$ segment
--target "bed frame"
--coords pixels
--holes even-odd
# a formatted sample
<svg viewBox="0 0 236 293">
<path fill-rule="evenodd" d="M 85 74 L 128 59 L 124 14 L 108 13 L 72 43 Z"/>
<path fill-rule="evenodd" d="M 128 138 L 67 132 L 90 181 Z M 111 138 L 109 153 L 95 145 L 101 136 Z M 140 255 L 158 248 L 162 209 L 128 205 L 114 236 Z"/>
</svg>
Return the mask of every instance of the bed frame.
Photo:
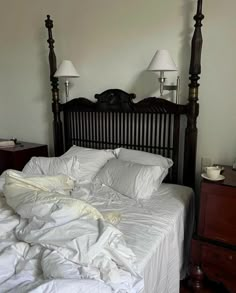
<svg viewBox="0 0 236 293">
<path fill-rule="evenodd" d="M 56 57 L 54 49 L 54 41 L 52 33 L 53 22 L 48 14 L 45 22 L 48 33 L 50 78 L 52 90 L 52 102 L 54 138 L 54 149 L 56 157 L 60 155 L 74 144 L 85 147 L 98 148 L 109 148 L 124 147 L 156 153 L 172 158 L 174 163 L 169 175 L 168 181 L 194 187 L 195 179 L 196 152 L 197 138 L 197 118 L 199 113 L 198 94 L 199 83 L 198 82 L 201 71 L 201 62 L 202 36 L 201 31 L 202 21 L 204 17 L 202 13 L 202 0 L 197 0 L 197 12 L 194 17 L 195 23 L 194 33 L 192 38 L 190 68 L 189 70 L 190 78 L 188 103 L 184 105 L 176 104 L 160 98 L 150 97 L 144 99 L 137 103 L 133 102 L 135 98 L 135 94 L 130 94 L 118 89 L 109 89 L 100 94 L 95 95 L 96 103 L 84 98 L 78 98 L 62 104 L 59 98 L 58 78 L 54 77 L 57 66 Z M 180 135 L 183 129 L 182 117 L 186 118 L 184 135 Z"/>
</svg>

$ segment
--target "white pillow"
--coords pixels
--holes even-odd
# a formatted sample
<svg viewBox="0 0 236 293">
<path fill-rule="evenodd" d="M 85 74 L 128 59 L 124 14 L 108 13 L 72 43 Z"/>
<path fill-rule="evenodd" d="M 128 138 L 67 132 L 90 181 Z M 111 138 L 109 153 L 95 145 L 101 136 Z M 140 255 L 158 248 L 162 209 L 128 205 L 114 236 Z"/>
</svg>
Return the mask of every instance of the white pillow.
<svg viewBox="0 0 236 293">
<path fill-rule="evenodd" d="M 169 168 L 173 165 L 173 161 L 169 158 L 167 158 L 157 154 L 147 153 L 149 152 L 135 150 L 122 148 L 121 148 L 114 150 L 117 155 L 118 159 L 146 165 L 155 165 L 160 166 L 164 168 Z"/>
<path fill-rule="evenodd" d="M 52 176 L 61 174 L 69 176 L 73 178 L 77 181 L 79 180 L 79 162 L 76 157 L 65 158 L 55 157 L 32 157 L 30 161 L 26 164 L 22 171 L 23 173 L 31 175 L 45 175 Z"/>
<path fill-rule="evenodd" d="M 110 187 L 114 190 L 122 194 L 132 198 L 139 199 L 149 199 L 153 192 L 157 190 L 161 183 L 161 177 L 163 172 L 163 168 L 159 166 L 151 166 L 134 163 L 121 160 L 117 159 L 113 159 L 108 161 L 106 165 L 100 170 L 96 177 L 96 180 L 105 185 Z"/>
<path fill-rule="evenodd" d="M 88 148 L 80 147 L 73 145 L 67 152 L 60 157 L 63 158 L 69 158 L 73 156 L 76 156 L 80 164 L 79 177 L 81 182 L 82 181 L 92 181 L 92 180 L 100 169 L 106 164 L 108 160 L 109 160 L 116 157 L 115 156 L 112 150 L 101 150 Z"/>
<path fill-rule="evenodd" d="M 131 162 L 142 164 L 144 165 L 159 166 L 163 168 L 162 180 L 165 178 L 168 173 L 168 169 L 173 165 L 173 161 L 169 158 L 164 157 L 160 155 L 150 153 L 136 150 L 121 148 L 115 150 L 116 155 L 118 159 Z"/>
</svg>

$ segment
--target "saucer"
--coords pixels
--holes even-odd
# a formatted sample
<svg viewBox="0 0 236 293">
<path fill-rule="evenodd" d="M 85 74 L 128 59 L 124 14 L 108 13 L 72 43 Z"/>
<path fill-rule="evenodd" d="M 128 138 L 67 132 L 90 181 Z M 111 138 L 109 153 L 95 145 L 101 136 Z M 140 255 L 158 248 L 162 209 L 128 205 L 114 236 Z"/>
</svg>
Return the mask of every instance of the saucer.
<svg viewBox="0 0 236 293">
<path fill-rule="evenodd" d="M 225 176 L 221 175 L 219 175 L 219 177 L 215 179 L 209 178 L 206 173 L 202 173 L 201 176 L 205 179 L 212 181 L 218 181 L 226 179 L 225 178 Z"/>
</svg>

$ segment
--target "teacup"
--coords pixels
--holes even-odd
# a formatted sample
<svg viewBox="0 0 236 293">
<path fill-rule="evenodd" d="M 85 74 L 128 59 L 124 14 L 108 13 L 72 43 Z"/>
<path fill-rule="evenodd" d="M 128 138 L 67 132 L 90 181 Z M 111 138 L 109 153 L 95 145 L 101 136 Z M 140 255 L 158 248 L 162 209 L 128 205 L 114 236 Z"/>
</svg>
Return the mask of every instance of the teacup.
<svg viewBox="0 0 236 293">
<path fill-rule="evenodd" d="M 222 169 L 217 166 L 216 167 L 212 166 L 213 167 L 206 167 L 206 171 L 207 175 L 208 178 L 213 179 L 213 180 L 218 178 L 220 174 L 221 170 Z"/>
</svg>

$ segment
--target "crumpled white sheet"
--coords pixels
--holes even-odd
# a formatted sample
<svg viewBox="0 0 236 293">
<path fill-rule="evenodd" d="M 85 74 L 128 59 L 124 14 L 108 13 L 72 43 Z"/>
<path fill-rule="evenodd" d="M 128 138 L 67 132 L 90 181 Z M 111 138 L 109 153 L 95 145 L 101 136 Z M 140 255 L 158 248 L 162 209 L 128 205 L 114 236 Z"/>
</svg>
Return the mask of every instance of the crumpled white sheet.
<svg viewBox="0 0 236 293">
<path fill-rule="evenodd" d="M 73 187 L 73 180 L 64 175 L 40 177 L 29 177 L 18 172 L 9 171 L 5 174 L 6 182 L 4 186 L 4 193 L 7 204 L 2 196 L 0 200 L 0 292 L 54 292 L 141 292 L 143 285 L 143 281 L 137 273 L 134 265 L 135 255 L 126 245 L 121 232 L 113 226 L 104 221 L 103 216 L 98 210 L 83 201 L 70 197 L 70 191 Z M 9 206 L 13 208 L 17 214 L 15 214 Z"/>
<path fill-rule="evenodd" d="M 100 184 L 97 186 L 95 181 L 94 185 L 86 186 L 91 189 L 83 192 L 81 188 L 73 190 L 72 196 L 86 201 L 99 209 L 102 214 L 112 211 L 118 211 L 121 215 L 121 220 L 117 227 L 121 230 L 124 235 L 126 242 L 136 255 L 136 263 L 138 271 L 144 278 L 144 293 L 164 293 L 168 292 L 175 293 L 179 292 L 180 277 L 184 278 L 186 274 L 188 259 L 189 248 L 191 243 L 191 238 L 194 221 L 194 194 L 191 188 L 179 185 L 169 184 L 162 184 L 158 192 L 153 194 L 149 200 L 141 200 L 137 201 L 122 195 L 108 187 Z"/>
</svg>

